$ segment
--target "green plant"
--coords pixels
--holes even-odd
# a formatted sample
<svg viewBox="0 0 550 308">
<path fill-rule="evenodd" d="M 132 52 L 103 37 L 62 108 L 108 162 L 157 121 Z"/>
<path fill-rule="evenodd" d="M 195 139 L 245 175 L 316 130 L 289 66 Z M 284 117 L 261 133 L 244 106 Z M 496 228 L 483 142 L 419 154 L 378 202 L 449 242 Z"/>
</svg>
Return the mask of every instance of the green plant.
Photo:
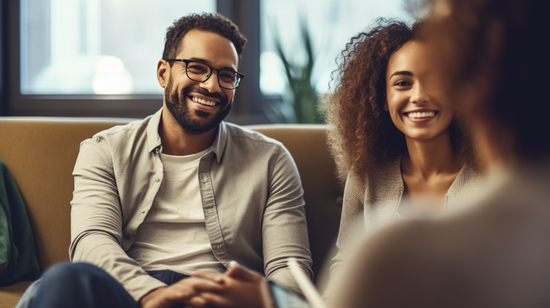
<svg viewBox="0 0 550 308">
<path fill-rule="evenodd" d="M 321 117 L 318 109 L 319 101 L 319 97 L 314 85 L 314 80 L 312 73 L 315 62 L 315 57 L 310 33 L 308 31 L 306 19 L 302 17 L 299 22 L 300 26 L 301 42 L 305 50 L 306 60 L 304 64 L 299 64 L 293 59 L 286 55 L 283 49 L 279 33 L 276 27 L 272 27 L 275 46 L 278 55 L 283 63 L 290 93 L 290 95 L 284 97 L 282 102 L 270 105 L 271 111 L 276 114 L 286 122 L 309 123 L 321 123 Z"/>
</svg>

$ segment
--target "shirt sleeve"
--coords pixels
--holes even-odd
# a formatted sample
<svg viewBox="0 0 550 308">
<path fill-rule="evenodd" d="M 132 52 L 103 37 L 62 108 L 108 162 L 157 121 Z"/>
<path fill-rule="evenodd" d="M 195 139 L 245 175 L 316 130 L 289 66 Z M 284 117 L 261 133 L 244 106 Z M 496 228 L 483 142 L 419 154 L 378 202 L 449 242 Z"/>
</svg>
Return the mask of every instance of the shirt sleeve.
<svg viewBox="0 0 550 308">
<path fill-rule="evenodd" d="M 73 173 L 75 187 L 71 204 L 71 243 L 69 251 L 71 261 L 91 263 L 104 269 L 123 285 L 133 298 L 137 301 L 152 290 L 165 285 L 160 281 L 150 276 L 132 259 L 127 256 L 121 245 L 122 241 L 123 225 L 121 206 L 114 173 L 111 152 L 105 140 L 97 136 L 82 142 Z"/>
<path fill-rule="evenodd" d="M 264 270 L 267 277 L 284 288 L 301 293 L 287 266 L 288 257 L 294 257 L 307 276 L 313 278 L 312 263 L 310 251 L 303 193 L 301 182 L 297 168 L 288 150 L 281 146 L 278 153 L 270 164 L 270 171 L 269 194 L 266 204 L 262 226 L 262 235 L 264 259 Z"/>
</svg>

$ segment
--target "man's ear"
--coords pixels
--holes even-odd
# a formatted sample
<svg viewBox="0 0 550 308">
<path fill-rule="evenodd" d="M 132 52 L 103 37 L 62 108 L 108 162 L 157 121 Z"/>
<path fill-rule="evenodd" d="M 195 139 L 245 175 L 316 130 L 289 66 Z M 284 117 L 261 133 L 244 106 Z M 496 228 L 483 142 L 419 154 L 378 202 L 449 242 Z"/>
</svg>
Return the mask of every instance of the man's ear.
<svg viewBox="0 0 550 308">
<path fill-rule="evenodd" d="M 159 84 L 162 88 L 165 88 L 170 78 L 169 73 L 170 75 L 169 63 L 162 59 L 158 61 L 157 68 L 157 77 Z"/>
</svg>

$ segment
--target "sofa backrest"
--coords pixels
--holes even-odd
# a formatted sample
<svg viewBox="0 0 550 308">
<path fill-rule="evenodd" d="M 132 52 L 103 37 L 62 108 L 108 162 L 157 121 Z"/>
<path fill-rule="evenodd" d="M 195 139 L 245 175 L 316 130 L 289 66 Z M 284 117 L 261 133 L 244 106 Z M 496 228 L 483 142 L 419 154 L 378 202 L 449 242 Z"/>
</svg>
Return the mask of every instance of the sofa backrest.
<svg viewBox="0 0 550 308">
<path fill-rule="evenodd" d="M 130 119 L 80 118 L 0 117 L 0 156 L 14 177 L 26 204 L 37 247 L 40 266 L 43 271 L 53 264 L 68 260 L 68 250 L 70 239 L 70 203 L 74 186 L 72 172 L 79 149 L 80 142 L 100 131 L 116 125 L 128 123 Z M 342 191 L 336 179 L 334 162 L 328 152 L 325 140 L 326 125 L 262 125 L 248 127 L 282 142 L 289 150 L 294 158 L 300 172 L 305 193 L 307 215 L 311 249 L 314 261 L 314 271 L 318 272 L 336 237 L 340 216 L 340 209 L 337 200 L 341 200 Z"/>
<path fill-rule="evenodd" d="M 292 155 L 300 172 L 306 205 L 306 212 L 311 251 L 314 264 L 313 269 L 317 280 L 321 268 L 335 253 L 334 246 L 340 223 L 343 189 L 336 177 L 335 163 L 329 152 L 326 140 L 326 125 L 284 124 L 272 125 L 256 125 L 247 127 L 282 142 Z"/>
</svg>

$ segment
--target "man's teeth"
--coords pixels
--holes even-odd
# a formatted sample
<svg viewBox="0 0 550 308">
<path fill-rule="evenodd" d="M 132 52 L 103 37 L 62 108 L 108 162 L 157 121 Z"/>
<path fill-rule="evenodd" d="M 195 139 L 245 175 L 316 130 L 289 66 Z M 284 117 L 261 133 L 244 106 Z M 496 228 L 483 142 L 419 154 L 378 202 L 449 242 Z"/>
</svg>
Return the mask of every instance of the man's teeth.
<svg viewBox="0 0 550 308">
<path fill-rule="evenodd" d="M 434 111 L 429 111 L 431 112 L 414 112 L 408 113 L 408 116 L 411 118 L 417 119 L 420 118 L 428 118 L 436 116 Z"/>
<path fill-rule="evenodd" d="M 212 107 L 216 105 L 216 102 L 210 101 L 205 100 L 200 98 L 194 97 L 192 97 L 192 100 L 195 102 L 199 103 L 203 105 L 209 106 L 213 106 Z"/>
</svg>

